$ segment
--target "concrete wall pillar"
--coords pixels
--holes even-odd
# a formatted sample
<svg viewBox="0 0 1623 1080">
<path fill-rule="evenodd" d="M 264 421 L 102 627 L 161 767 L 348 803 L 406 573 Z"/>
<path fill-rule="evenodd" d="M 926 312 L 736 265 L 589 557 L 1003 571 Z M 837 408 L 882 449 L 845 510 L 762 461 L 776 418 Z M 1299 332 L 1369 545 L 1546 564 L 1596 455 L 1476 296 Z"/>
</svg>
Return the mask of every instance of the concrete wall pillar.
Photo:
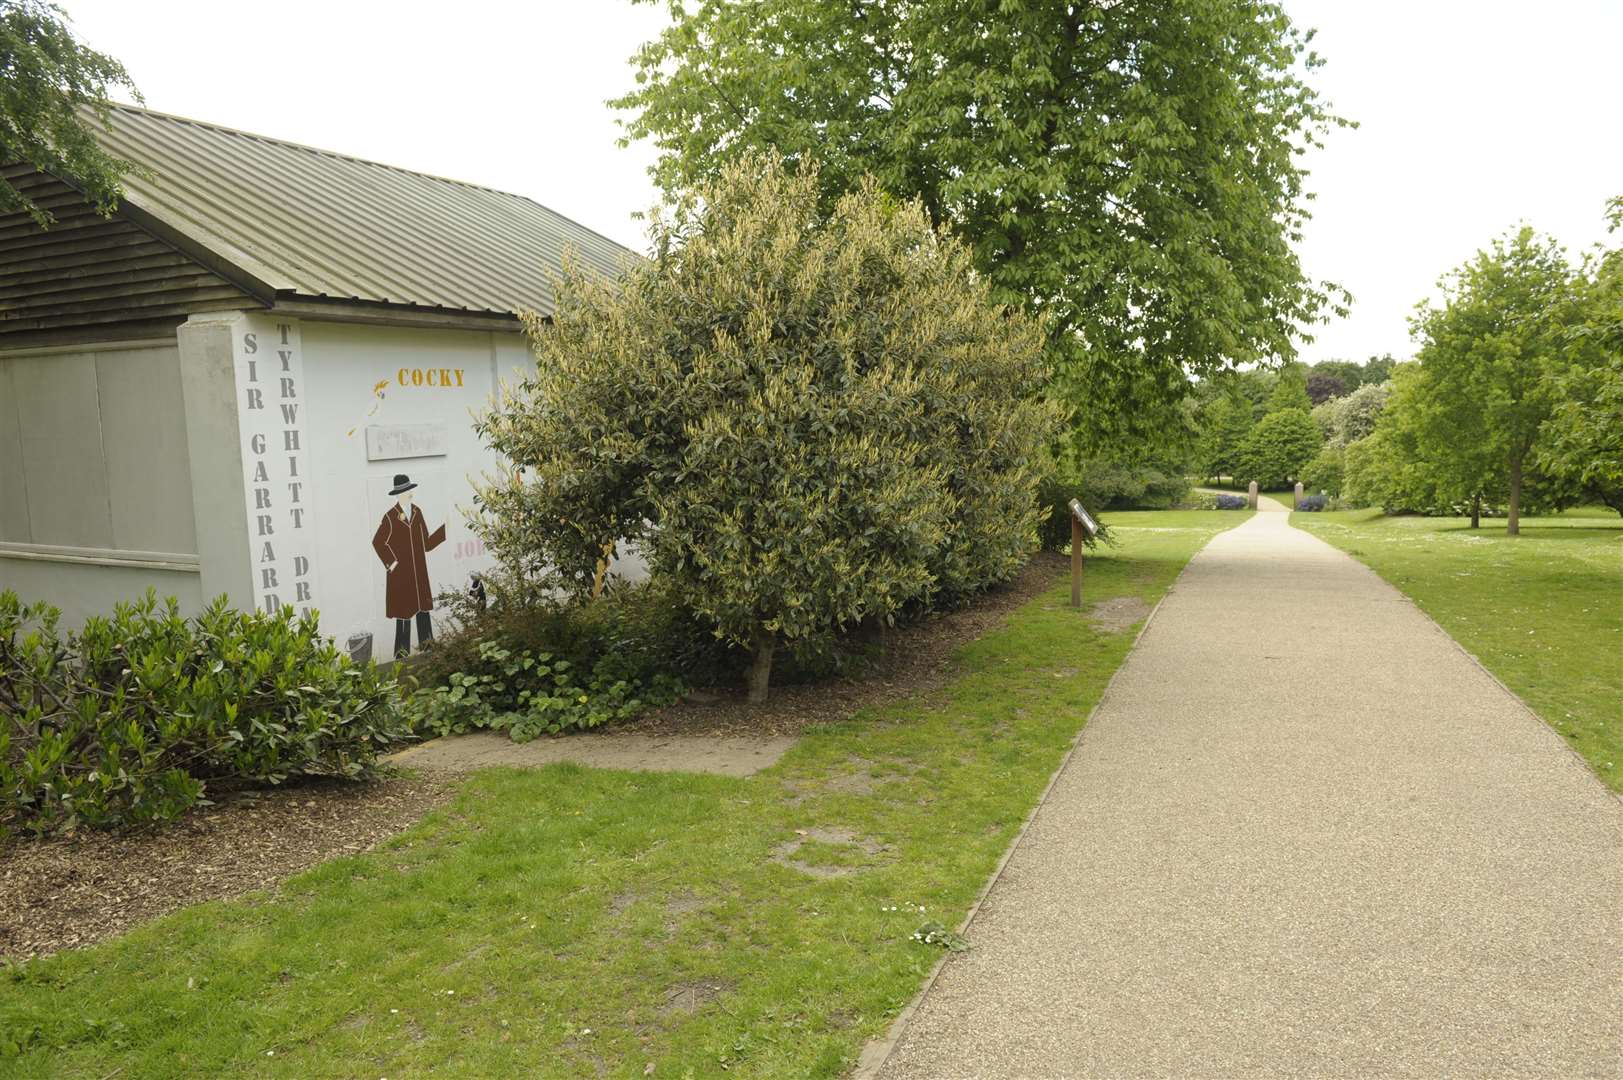
<svg viewBox="0 0 1623 1080">
<path fill-rule="evenodd" d="M 202 599 L 206 603 L 224 593 L 235 606 L 248 610 L 255 606 L 247 519 L 244 514 L 245 491 L 232 337 L 239 313 L 193 316 L 178 328 L 179 355 Z"/>
</svg>

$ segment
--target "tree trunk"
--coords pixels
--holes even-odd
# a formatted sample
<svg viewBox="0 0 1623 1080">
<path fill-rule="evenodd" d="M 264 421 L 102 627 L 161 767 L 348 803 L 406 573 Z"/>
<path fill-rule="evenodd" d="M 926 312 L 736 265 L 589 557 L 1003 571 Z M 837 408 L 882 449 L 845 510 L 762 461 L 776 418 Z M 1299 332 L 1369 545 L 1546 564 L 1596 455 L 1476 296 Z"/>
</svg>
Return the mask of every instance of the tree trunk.
<svg viewBox="0 0 1623 1080">
<path fill-rule="evenodd" d="M 1511 458 L 1509 465 L 1509 491 L 1507 511 L 1507 536 L 1519 536 L 1520 503 L 1523 475 L 1523 463 L 1520 455 Z"/>
<path fill-rule="evenodd" d="M 752 660 L 749 676 L 749 684 L 748 701 L 753 704 L 763 703 L 767 700 L 772 662 L 776 644 L 775 633 L 758 626 L 754 631 L 752 643 Z"/>
<path fill-rule="evenodd" d="M 1481 505 L 1481 495 L 1479 491 L 1473 497 L 1472 504 L 1470 529 L 1477 529 L 1480 527 Z"/>
</svg>

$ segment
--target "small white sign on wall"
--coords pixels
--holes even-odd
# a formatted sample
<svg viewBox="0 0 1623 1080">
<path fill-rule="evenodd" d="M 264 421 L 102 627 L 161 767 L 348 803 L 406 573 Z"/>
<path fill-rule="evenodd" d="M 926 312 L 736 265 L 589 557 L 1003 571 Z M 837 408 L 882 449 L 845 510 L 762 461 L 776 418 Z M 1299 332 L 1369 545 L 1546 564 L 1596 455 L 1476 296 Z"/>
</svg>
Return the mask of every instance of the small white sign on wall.
<svg viewBox="0 0 1623 1080">
<path fill-rule="evenodd" d="M 366 429 L 367 461 L 378 461 L 425 457 L 446 456 L 449 452 L 449 436 L 446 424 L 438 422 L 417 424 L 369 425 Z"/>
</svg>

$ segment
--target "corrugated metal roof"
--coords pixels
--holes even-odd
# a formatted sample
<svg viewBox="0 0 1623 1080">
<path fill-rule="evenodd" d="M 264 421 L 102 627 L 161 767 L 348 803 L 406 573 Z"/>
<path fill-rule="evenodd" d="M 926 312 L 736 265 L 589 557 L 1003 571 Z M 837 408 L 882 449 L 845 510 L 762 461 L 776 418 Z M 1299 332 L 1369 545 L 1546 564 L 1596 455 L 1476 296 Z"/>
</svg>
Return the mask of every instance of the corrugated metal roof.
<svg viewBox="0 0 1623 1080">
<path fill-rule="evenodd" d="M 475 312 L 553 311 L 549 276 L 558 270 L 564 250 L 572 247 L 583 264 L 613 274 L 629 250 L 528 198 L 136 107 L 115 105 L 112 130 L 97 132 L 105 150 L 150 169 L 152 177 L 127 176 L 125 201 L 277 295 L 386 303 Z"/>
</svg>

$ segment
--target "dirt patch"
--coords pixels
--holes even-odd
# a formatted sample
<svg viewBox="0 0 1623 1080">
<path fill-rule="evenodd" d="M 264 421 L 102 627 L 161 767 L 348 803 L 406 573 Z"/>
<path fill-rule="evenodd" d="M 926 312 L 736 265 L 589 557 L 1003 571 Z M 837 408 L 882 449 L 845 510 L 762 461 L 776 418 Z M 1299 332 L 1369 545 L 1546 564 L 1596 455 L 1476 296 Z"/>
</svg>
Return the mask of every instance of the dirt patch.
<svg viewBox="0 0 1623 1080">
<path fill-rule="evenodd" d="M 658 1010 L 661 1017 L 691 1015 L 721 996 L 734 990 L 735 986 L 725 981 L 690 981 L 677 984 L 667 989 Z"/>
<path fill-rule="evenodd" d="M 769 860 L 815 877 L 824 878 L 844 877 L 857 872 L 864 867 L 830 862 L 814 862 L 798 857 L 808 844 L 826 845 L 835 848 L 854 849 L 869 857 L 881 856 L 891 849 L 873 838 L 860 835 L 843 828 L 814 827 L 806 830 L 796 830 L 796 837 L 775 847 Z"/>
<path fill-rule="evenodd" d="M 731 776 L 749 776 L 775 763 L 795 743 L 792 737 L 780 735 L 674 735 L 615 729 L 541 738 L 517 744 L 504 734 L 486 731 L 435 739 L 400 751 L 387 759 L 392 763 L 429 772 L 456 775 L 487 767 L 536 767 L 559 762 L 625 770 L 697 772 Z"/>
<path fill-rule="evenodd" d="M 702 910 L 706 907 L 706 902 L 694 894 L 684 892 L 671 897 L 664 902 L 664 928 L 667 933 L 675 933 L 687 916 Z"/>
<path fill-rule="evenodd" d="M 88 945 L 120 933 L 140 923 L 193 903 L 230 898 L 274 885 L 293 874 L 333 858 L 362 852 L 410 826 L 449 797 L 450 787 L 431 778 L 389 778 L 363 784 L 324 782 L 216 796 L 216 805 L 198 808 L 176 821 L 142 832 L 110 833 L 83 832 L 75 837 L 42 841 L 18 839 L 0 847 L 0 957 L 15 959 Z"/>
<path fill-rule="evenodd" d="M 865 796 L 873 795 L 879 782 L 869 771 L 875 763 L 863 757 L 855 757 L 846 762 L 851 770 L 836 775 L 800 778 L 788 781 L 785 785 L 794 793 L 792 805 L 799 805 L 806 797 L 825 794 L 843 794 Z"/>
<path fill-rule="evenodd" d="M 798 735 L 811 725 L 841 721 L 862 708 L 943 686 L 951 676 L 951 656 L 961 647 L 1002 624 L 1013 610 L 1056 584 L 1069 570 L 1069 558 L 1049 551 L 1035 555 L 1011 582 L 988 591 L 963 610 L 933 614 L 889 634 L 883 657 L 855 677 L 773 687 L 769 702 L 752 707 L 739 687 L 709 688 L 676 705 L 654 711 L 614 729 L 618 732 L 678 735 Z"/>
<path fill-rule="evenodd" d="M 1108 632 L 1121 632 L 1131 628 L 1148 617 L 1152 609 L 1151 605 L 1136 597 L 1117 597 L 1094 603 L 1085 614 L 1089 622 Z"/>
</svg>

